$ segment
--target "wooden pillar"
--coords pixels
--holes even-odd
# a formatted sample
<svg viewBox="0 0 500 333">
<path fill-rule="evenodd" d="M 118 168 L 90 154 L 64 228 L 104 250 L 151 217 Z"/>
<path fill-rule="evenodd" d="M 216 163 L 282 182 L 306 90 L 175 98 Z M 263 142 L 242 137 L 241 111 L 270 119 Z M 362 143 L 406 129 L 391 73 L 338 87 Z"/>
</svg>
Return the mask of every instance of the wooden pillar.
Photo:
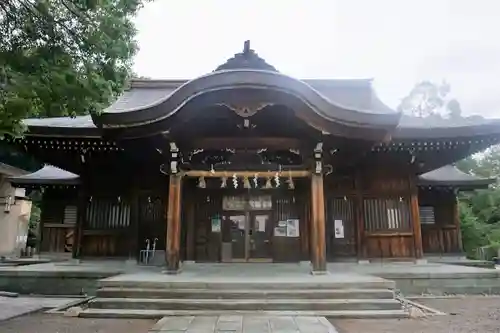
<svg viewBox="0 0 500 333">
<path fill-rule="evenodd" d="M 322 143 L 318 143 L 314 151 L 315 169 L 311 176 L 311 217 L 310 221 L 311 231 L 311 252 L 312 274 L 325 274 L 326 270 L 325 217 L 324 187 L 323 180 L 322 153 Z"/>
<path fill-rule="evenodd" d="M 77 206 L 77 219 L 74 230 L 74 240 L 72 252 L 72 258 L 77 259 L 81 258 L 81 248 L 83 229 L 83 225 L 85 224 L 87 205 L 86 200 L 87 200 L 83 186 L 78 189 Z"/>
<path fill-rule="evenodd" d="M 456 227 L 457 233 L 457 244 L 458 250 L 460 253 L 464 253 L 463 244 L 461 229 L 460 212 L 460 208 L 457 193 L 453 191 L 453 197 L 454 195 L 453 202 L 453 221 Z"/>
<path fill-rule="evenodd" d="M 166 253 L 167 273 L 175 274 L 179 271 L 180 265 L 180 256 L 181 218 L 181 195 L 182 179 L 180 175 L 176 174 L 171 174 L 169 180 L 169 187 L 167 211 L 167 225 L 166 246 L 167 250 Z"/>
<path fill-rule="evenodd" d="M 186 242 L 186 260 L 191 261 L 195 261 L 195 225 L 195 203 L 192 196 L 186 202 L 187 205 L 186 216 L 187 237 Z"/>
<path fill-rule="evenodd" d="M 326 260 L 325 227 L 325 208 L 324 199 L 323 174 L 313 174 L 311 180 L 311 239 L 312 243 L 311 250 L 312 248 L 311 259 L 313 273 L 326 273 Z"/>
<path fill-rule="evenodd" d="M 355 189 L 355 210 L 356 232 L 356 236 L 357 256 L 359 261 L 366 260 L 367 258 L 367 254 L 365 241 L 364 234 L 364 219 L 363 200 L 362 191 L 361 178 L 359 174 L 356 174 L 354 183 Z"/>
<path fill-rule="evenodd" d="M 410 193 L 410 208 L 411 220 L 413 229 L 414 249 L 414 254 L 416 259 L 421 259 L 423 256 L 423 249 L 422 242 L 421 227 L 419 209 L 418 193 L 418 189 L 414 182 L 410 181 L 411 186 Z"/>
<path fill-rule="evenodd" d="M 42 192 L 43 194 L 42 195 L 40 219 L 38 226 L 38 230 L 36 248 L 36 254 L 40 256 L 41 255 L 42 247 L 43 237 L 47 237 L 44 234 L 44 224 L 46 212 L 48 211 L 47 207 L 48 205 L 48 201 L 47 203 L 49 196 L 45 193 L 47 192 Z"/>
</svg>

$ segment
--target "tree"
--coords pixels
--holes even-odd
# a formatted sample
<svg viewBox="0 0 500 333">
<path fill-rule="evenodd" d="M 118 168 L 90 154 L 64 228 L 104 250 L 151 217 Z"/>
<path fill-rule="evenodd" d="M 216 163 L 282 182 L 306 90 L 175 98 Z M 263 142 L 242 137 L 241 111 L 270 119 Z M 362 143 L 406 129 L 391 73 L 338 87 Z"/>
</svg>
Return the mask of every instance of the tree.
<svg viewBox="0 0 500 333">
<path fill-rule="evenodd" d="M 500 255 L 500 188 L 494 184 L 488 189 L 475 191 L 470 193 L 463 193 L 460 195 L 461 225 L 464 247 L 469 255 L 473 256 L 476 249 L 483 247 L 489 257 Z M 482 154 L 467 158 L 457 163 L 457 167 L 463 171 L 480 177 L 491 178 L 498 178 L 500 175 L 500 147 L 496 146 L 489 149 Z"/>
<path fill-rule="evenodd" d="M 457 163 L 457 167 L 463 171 L 480 177 L 487 178 L 500 178 L 500 146 L 493 146 L 485 151 L 484 153 L 469 157 Z"/>
<path fill-rule="evenodd" d="M 129 75 L 132 58 L 138 48 L 134 39 L 136 32 L 132 19 L 146 0 L 2 0 L 0 4 L 0 72 L 0 134 L 11 133 L 18 134 L 22 132 L 21 119 L 28 117 L 74 116 L 98 112 L 120 93 Z"/>
<path fill-rule="evenodd" d="M 440 84 L 436 84 L 429 81 L 423 81 L 416 84 L 407 96 L 402 101 L 398 108 L 398 110 L 406 114 L 418 117 L 443 116 L 451 118 L 461 118 L 461 110 L 460 103 L 455 99 L 449 98 L 450 86 L 446 81 Z"/>
</svg>

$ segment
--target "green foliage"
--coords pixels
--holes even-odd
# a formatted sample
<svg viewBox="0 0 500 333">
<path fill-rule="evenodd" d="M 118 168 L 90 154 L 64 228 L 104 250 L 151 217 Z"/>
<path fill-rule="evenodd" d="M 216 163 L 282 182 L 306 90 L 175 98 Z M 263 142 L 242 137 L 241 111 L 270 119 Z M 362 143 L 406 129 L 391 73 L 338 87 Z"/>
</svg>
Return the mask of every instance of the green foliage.
<svg viewBox="0 0 500 333">
<path fill-rule="evenodd" d="M 33 202 L 31 212 L 29 224 L 29 229 L 34 231 L 36 233 L 40 221 L 41 213 L 40 203 L 38 202 Z"/>
<path fill-rule="evenodd" d="M 19 134 L 23 130 L 21 119 L 28 117 L 72 116 L 100 112 L 122 89 L 129 75 L 132 58 L 138 48 L 134 39 L 136 32 L 132 19 L 145 0 L 0 0 L 0 72 L 0 134 L 10 133 Z"/>
<path fill-rule="evenodd" d="M 493 185 L 489 189 L 476 191 L 471 193 L 464 193 L 460 195 L 460 202 L 461 224 L 463 243 L 465 250 L 470 257 L 477 257 L 477 249 L 483 248 L 483 253 L 485 258 L 490 258 L 496 256 L 500 247 L 500 187 Z M 457 167 L 464 171 L 481 177 L 490 178 L 498 178 L 500 174 L 500 147 L 496 146 L 489 149 L 483 154 L 467 158 L 457 163 Z"/>
<path fill-rule="evenodd" d="M 476 250 L 480 247 L 488 245 L 486 234 L 485 226 L 478 219 L 474 214 L 472 210 L 471 206 L 464 202 L 460 202 L 460 213 L 461 227 L 463 247 L 468 257 L 475 257 L 476 253 Z"/>
</svg>

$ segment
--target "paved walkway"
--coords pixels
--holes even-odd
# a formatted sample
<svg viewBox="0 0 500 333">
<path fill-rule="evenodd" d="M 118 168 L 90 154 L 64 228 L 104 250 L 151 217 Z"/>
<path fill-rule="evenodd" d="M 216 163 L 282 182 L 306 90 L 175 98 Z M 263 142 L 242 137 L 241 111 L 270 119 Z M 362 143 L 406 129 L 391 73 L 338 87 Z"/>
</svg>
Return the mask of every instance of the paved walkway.
<svg viewBox="0 0 500 333">
<path fill-rule="evenodd" d="M 323 317 L 295 317 L 289 316 L 273 317 L 253 315 L 247 316 L 196 316 L 164 317 L 148 332 L 153 333 L 236 333 L 337 333 L 334 327 Z"/>
<path fill-rule="evenodd" d="M 18 297 L 14 298 L 6 297 L 0 297 L 0 321 L 6 320 L 15 317 L 47 308 L 54 308 L 66 304 L 70 302 L 75 301 L 75 299 L 53 298 L 31 297 Z"/>
</svg>

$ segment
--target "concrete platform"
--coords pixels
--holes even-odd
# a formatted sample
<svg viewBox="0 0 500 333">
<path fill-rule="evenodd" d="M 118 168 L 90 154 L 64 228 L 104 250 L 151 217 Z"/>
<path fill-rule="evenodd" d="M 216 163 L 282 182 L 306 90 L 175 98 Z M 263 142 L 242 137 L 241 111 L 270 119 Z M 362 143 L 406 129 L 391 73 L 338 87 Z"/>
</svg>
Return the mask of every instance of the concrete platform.
<svg viewBox="0 0 500 333">
<path fill-rule="evenodd" d="M 249 279 L 258 280 L 264 275 L 276 279 L 283 278 L 286 274 L 289 284 L 298 279 L 302 282 L 305 280 L 320 279 L 351 278 L 356 279 L 356 282 L 367 281 L 376 277 L 395 282 L 397 288 L 407 295 L 435 294 L 439 295 L 451 293 L 464 294 L 500 293 L 500 270 L 441 263 L 407 263 L 383 262 L 366 264 L 348 263 L 329 263 L 327 267 L 330 274 L 326 276 L 312 276 L 309 272 L 309 266 L 302 264 L 203 264 L 193 263 L 183 264 L 183 273 L 168 277 L 174 282 L 183 279 L 196 280 L 196 273 L 205 280 L 214 281 L 215 278 L 229 274 L 234 279 Z M 147 273 L 153 273 L 163 276 L 161 267 L 147 267 L 131 264 L 124 261 L 89 260 L 78 263 L 73 262 L 49 263 L 8 267 L 0 267 L 0 290 L 30 294 L 70 295 L 85 294 L 93 295 L 98 287 L 98 280 L 122 274 L 132 274 L 139 278 Z"/>
<path fill-rule="evenodd" d="M 500 294 L 500 270 L 453 264 L 434 263 L 428 262 L 429 263 L 416 264 L 409 262 L 398 262 L 386 263 L 383 262 L 379 263 L 375 263 L 355 265 L 346 263 L 336 263 L 328 265 L 329 271 L 333 272 L 337 271 L 342 272 L 347 270 L 351 272 L 376 276 L 396 282 L 396 288 L 406 295 L 414 295 L 431 294 L 435 295 L 458 294 Z"/>
<path fill-rule="evenodd" d="M 201 264 L 193 263 L 184 265 L 182 273 L 175 275 L 171 275 L 160 272 L 139 272 L 122 274 L 104 279 L 99 282 L 99 287 L 133 287 L 139 284 L 144 288 L 187 288 L 230 289 L 239 288 L 244 285 L 245 289 L 256 288 L 269 289 L 279 286 L 283 289 L 295 288 L 300 289 L 310 289 L 325 288 L 334 289 L 357 288 L 395 288 L 395 282 L 371 275 L 347 271 L 330 273 L 323 275 L 311 275 L 308 265 L 291 264 L 251 263 L 245 264 L 241 263 L 219 264 Z"/>
</svg>

